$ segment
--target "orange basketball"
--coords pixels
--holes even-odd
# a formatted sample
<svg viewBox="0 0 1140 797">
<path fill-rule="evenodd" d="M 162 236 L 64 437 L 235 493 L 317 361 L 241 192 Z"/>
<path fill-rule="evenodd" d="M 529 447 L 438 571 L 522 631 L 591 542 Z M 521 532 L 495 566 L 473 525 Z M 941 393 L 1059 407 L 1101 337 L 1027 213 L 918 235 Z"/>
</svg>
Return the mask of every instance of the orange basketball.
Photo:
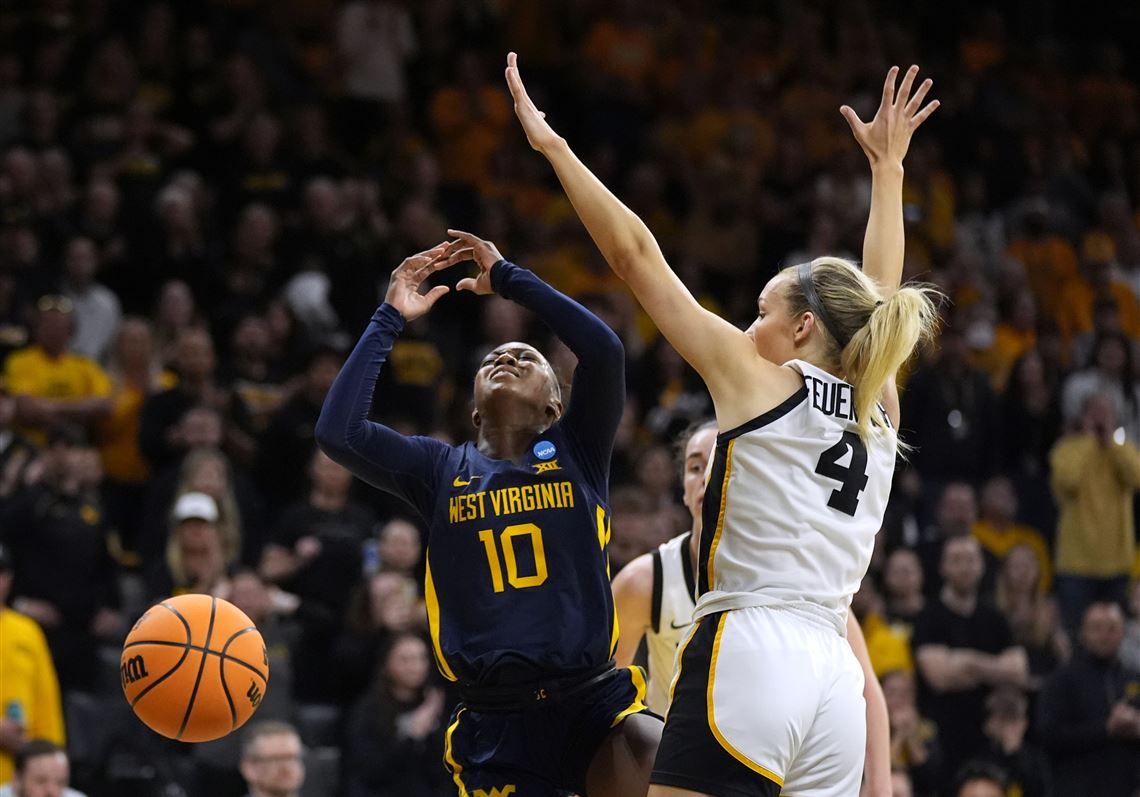
<svg viewBox="0 0 1140 797">
<path fill-rule="evenodd" d="M 149 608 L 128 633 L 121 657 L 121 677 L 124 693 L 135 714 L 150 728 L 168 738 L 189 742 L 202 742 L 220 738 L 242 726 L 253 715 L 266 691 L 268 680 L 268 662 L 263 638 L 249 618 L 230 602 L 204 594 L 188 594 L 168 599 Z"/>
</svg>

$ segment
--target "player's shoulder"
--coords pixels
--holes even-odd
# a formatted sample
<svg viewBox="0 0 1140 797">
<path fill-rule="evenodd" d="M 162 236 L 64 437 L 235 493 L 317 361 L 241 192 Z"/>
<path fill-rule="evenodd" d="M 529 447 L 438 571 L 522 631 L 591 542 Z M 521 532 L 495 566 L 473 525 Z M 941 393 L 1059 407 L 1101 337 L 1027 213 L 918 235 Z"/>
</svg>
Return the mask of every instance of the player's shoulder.
<svg viewBox="0 0 1140 797">
<path fill-rule="evenodd" d="M 629 595 L 635 593 L 651 594 L 653 590 L 654 574 L 654 557 L 657 552 L 657 548 L 653 551 L 640 555 L 627 564 L 614 578 L 613 583 L 614 592 Z"/>
</svg>

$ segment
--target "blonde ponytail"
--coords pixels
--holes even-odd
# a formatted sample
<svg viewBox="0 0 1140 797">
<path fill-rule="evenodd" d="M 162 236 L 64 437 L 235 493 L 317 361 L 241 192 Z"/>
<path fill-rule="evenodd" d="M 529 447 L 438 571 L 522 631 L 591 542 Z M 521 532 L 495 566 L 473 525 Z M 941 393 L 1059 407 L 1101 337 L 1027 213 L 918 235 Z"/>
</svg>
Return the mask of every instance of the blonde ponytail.
<svg viewBox="0 0 1140 797">
<path fill-rule="evenodd" d="M 877 404 L 887 384 L 903 366 L 920 342 L 931 339 L 936 329 L 941 292 L 931 286 L 913 285 L 902 288 L 884 299 L 877 284 L 850 261 L 834 257 L 821 257 L 807 263 L 785 269 L 791 276 L 787 294 L 793 315 L 811 311 L 827 343 L 830 354 L 840 373 L 854 387 L 854 405 L 860 436 L 865 440 L 874 430 L 886 428 L 888 422 Z"/>
</svg>

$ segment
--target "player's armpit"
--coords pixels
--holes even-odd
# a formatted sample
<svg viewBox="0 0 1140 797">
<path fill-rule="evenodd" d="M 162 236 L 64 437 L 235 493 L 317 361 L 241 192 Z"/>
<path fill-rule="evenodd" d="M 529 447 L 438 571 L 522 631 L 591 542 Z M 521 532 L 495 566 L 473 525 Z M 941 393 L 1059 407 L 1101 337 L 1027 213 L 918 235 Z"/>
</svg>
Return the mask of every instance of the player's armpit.
<svg viewBox="0 0 1140 797">
<path fill-rule="evenodd" d="M 652 554 L 645 554 L 636 558 L 622 569 L 613 580 L 612 589 L 617 610 L 620 633 L 615 657 L 618 668 L 631 665 L 641 640 L 651 625 L 653 582 Z"/>
</svg>

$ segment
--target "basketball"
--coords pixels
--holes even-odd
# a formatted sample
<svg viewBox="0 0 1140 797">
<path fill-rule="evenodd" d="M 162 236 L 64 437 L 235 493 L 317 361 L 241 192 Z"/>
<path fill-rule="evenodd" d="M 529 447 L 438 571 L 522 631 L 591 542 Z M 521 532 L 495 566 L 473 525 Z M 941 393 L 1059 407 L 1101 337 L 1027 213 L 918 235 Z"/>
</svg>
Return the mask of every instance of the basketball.
<svg viewBox="0 0 1140 797">
<path fill-rule="evenodd" d="M 253 715 L 265 694 L 268 681 L 268 662 L 263 639 L 251 620 L 235 606 L 225 600 L 202 594 L 188 594 L 168 599 L 149 608 L 134 625 L 125 641 L 121 657 L 121 678 L 123 691 L 136 716 L 151 729 L 169 738 L 187 742 L 203 742 L 220 738 L 239 728 Z"/>
</svg>

